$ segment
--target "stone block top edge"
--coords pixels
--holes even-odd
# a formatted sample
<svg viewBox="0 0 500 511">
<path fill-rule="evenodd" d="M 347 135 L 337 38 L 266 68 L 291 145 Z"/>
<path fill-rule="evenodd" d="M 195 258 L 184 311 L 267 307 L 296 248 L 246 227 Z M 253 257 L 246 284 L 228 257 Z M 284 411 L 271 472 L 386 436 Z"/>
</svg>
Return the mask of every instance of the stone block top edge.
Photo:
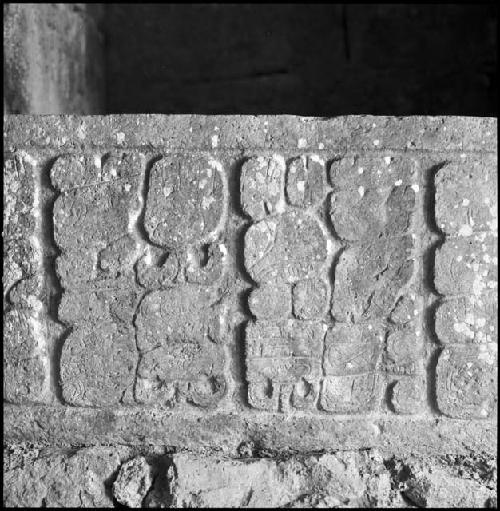
<svg viewBox="0 0 500 511">
<path fill-rule="evenodd" d="M 313 152 L 327 150 L 340 152 L 348 150 L 408 150 L 497 152 L 497 118 L 438 116 L 409 116 L 405 117 L 361 115 L 330 117 L 308 117 L 288 115 L 211 115 L 113 114 L 102 116 L 49 115 L 4 115 L 4 148 L 8 150 L 23 149 L 45 149 L 68 150 L 85 147 L 106 148 L 158 148 L 170 150 L 190 150 L 194 149 L 211 151 L 234 150 L 296 150 Z"/>
</svg>

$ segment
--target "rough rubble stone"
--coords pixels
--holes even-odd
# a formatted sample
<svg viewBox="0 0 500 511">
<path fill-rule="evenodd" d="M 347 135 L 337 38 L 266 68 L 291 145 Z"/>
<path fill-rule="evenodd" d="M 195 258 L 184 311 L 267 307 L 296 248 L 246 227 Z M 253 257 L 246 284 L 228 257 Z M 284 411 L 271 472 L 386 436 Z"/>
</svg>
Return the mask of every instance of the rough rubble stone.
<svg viewBox="0 0 500 511">
<path fill-rule="evenodd" d="M 129 461 L 121 466 L 117 477 L 113 484 L 113 495 L 119 503 L 132 508 L 140 508 L 143 500 L 152 485 L 152 471 L 150 466 L 144 457 L 138 457 Z"/>
<path fill-rule="evenodd" d="M 77 450 L 38 449 L 22 445 L 4 448 L 3 506 L 8 507 L 99 507 L 110 508 L 114 507 L 110 492 L 110 484 L 122 462 L 128 454 L 128 448 L 120 447 L 94 447 Z"/>
</svg>

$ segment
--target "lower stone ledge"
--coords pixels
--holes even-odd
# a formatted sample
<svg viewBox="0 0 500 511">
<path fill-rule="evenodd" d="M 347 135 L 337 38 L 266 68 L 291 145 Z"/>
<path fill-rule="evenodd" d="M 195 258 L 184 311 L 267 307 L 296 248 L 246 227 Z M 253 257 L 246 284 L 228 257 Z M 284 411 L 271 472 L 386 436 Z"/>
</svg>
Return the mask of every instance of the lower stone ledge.
<svg viewBox="0 0 500 511">
<path fill-rule="evenodd" d="M 412 453 L 425 455 L 482 453 L 493 454 L 497 452 L 497 423 L 489 420 L 455 420 L 443 418 L 409 418 L 361 417 L 301 416 L 266 413 L 257 414 L 245 413 L 181 414 L 152 409 L 101 409 L 5 405 L 4 410 L 4 443 L 28 442 L 61 447 L 112 444 L 135 446 L 158 445 L 188 449 L 197 452 L 213 449 L 225 454 L 234 455 L 242 444 L 250 442 L 260 450 L 276 454 L 290 452 L 311 453 L 329 450 L 352 450 L 380 448 L 396 453 Z"/>
<path fill-rule="evenodd" d="M 405 508 L 424 507 L 496 507 L 496 457 L 474 453 L 467 456 L 453 455 L 428 456 L 411 454 L 398 456 L 379 449 L 334 452 L 273 458 L 255 458 L 251 443 L 240 450 L 238 458 L 180 452 L 166 452 L 162 448 L 107 446 L 72 449 L 50 448 L 26 444 L 4 446 L 4 472 L 3 505 L 9 507 L 196 507 L 313 507 Z"/>
</svg>

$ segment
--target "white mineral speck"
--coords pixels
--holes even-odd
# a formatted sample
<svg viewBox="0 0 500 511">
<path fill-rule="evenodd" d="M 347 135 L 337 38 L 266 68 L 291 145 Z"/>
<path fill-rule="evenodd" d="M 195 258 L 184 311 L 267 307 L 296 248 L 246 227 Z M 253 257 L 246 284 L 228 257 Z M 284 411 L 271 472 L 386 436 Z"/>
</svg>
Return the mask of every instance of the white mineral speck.
<svg viewBox="0 0 500 511">
<path fill-rule="evenodd" d="M 323 143 L 319 143 L 318 146 L 318 147 L 320 150 L 324 149 L 324 145 Z"/>
<path fill-rule="evenodd" d="M 358 191 L 358 192 L 361 198 L 362 196 L 363 198 L 365 191 L 365 190 L 363 186 L 359 186 Z"/>
<path fill-rule="evenodd" d="M 473 231 L 470 225 L 462 225 L 458 233 L 459 236 L 469 236 L 473 234 Z"/>
<path fill-rule="evenodd" d="M 462 204 L 464 206 L 468 206 L 470 203 L 469 199 L 465 199 L 467 198 L 463 199 Z"/>
<path fill-rule="evenodd" d="M 298 143 L 298 148 L 301 149 L 306 147 L 307 146 L 307 142 L 306 139 L 302 138 L 299 138 Z"/>
<path fill-rule="evenodd" d="M 216 148 L 218 145 L 218 135 L 213 135 L 211 138 L 211 142 L 212 148 Z"/>
<path fill-rule="evenodd" d="M 125 140 L 125 134 L 122 132 L 118 132 L 116 135 L 117 142 L 118 144 L 122 144 Z"/>
<path fill-rule="evenodd" d="M 419 192 L 419 186 L 418 184 L 414 184 L 412 186 L 411 184 L 411 188 L 415 191 L 413 192 L 417 193 Z"/>
<path fill-rule="evenodd" d="M 392 161 L 392 157 L 388 156 L 386 156 L 385 158 L 384 156 L 384 160 L 386 164 L 386 165 L 390 165 Z M 374 144 L 377 145 L 379 144 Z"/>
<path fill-rule="evenodd" d="M 396 186 L 400 186 L 402 184 L 402 180 L 398 180 L 394 183 L 395 185 Z"/>
<path fill-rule="evenodd" d="M 361 166 L 359 169 L 358 167 L 358 172 L 359 174 L 363 174 L 364 170 Z"/>
<path fill-rule="evenodd" d="M 376 140 L 374 140 L 373 143 L 375 146 L 379 146 L 380 142 L 378 139 Z"/>
</svg>

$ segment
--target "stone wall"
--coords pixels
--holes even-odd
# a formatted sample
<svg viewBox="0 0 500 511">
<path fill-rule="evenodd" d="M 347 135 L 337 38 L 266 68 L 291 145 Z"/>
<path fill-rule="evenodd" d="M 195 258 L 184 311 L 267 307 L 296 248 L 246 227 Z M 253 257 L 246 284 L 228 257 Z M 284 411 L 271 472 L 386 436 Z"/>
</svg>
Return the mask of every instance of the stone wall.
<svg viewBox="0 0 500 511">
<path fill-rule="evenodd" d="M 290 117 L 122 115 L 101 117 L 55 116 L 6 116 L 4 140 L 4 503 L 11 505 L 115 506 L 332 506 L 496 506 L 497 388 L 497 124 L 495 119 L 424 117 L 342 117 L 326 119 Z"/>
<path fill-rule="evenodd" d="M 105 78 L 103 44 L 104 46 L 103 22 L 104 10 L 101 4 L 18 4 L 11 3 L 4 6 L 4 113 L 45 114 L 91 114 L 104 113 Z"/>
</svg>

